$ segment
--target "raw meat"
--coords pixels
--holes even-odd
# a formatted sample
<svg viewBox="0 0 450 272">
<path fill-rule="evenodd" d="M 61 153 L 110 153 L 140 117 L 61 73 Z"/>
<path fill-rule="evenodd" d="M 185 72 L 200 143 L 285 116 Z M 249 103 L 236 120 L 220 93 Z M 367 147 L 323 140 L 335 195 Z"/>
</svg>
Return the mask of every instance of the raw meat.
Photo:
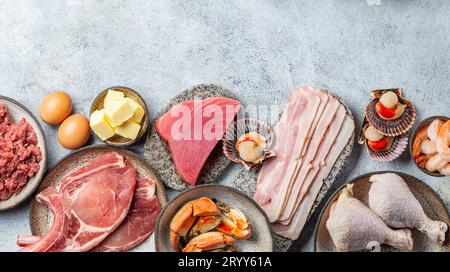
<svg viewBox="0 0 450 272">
<path fill-rule="evenodd" d="M 158 215 L 161 210 L 161 206 L 155 194 L 156 185 L 153 180 L 140 179 L 137 182 L 136 188 L 132 204 L 127 216 L 120 226 L 97 246 L 90 251 L 97 252 L 114 252 L 125 251 L 133 248 L 141 243 L 150 236 L 153 231 L 156 221 Z M 24 247 L 29 246 L 40 241 L 42 237 L 27 235 L 19 235 L 17 243 L 19 247 Z"/>
<path fill-rule="evenodd" d="M 156 129 L 161 138 L 168 142 L 169 147 L 175 167 L 181 179 L 190 185 L 195 185 L 201 170 L 207 159 L 217 144 L 222 138 L 227 129 L 232 122 L 240 107 L 239 101 L 232 99 L 221 97 L 213 97 L 202 100 L 187 101 L 177 104 L 157 120 L 156 125 Z"/>
<path fill-rule="evenodd" d="M 42 192 L 36 197 L 38 201 L 49 206 L 54 215 L 53 224 L 49 232 L 38 242 L 22 249 L 22 251 L 88 251 L 100 243 L 122 223 L 128 213 L 132 200 L 136 183 L 136 170 L 125 162 L 124 157 L 116 153 L 109 153 L 96 158 L 89 164 L 62 180 L 56 188 L 50 187 Z"/>
<path fill-rule="evenodd" d="M 255 201 L 263 208 L 272 224 L 274 232 L 289 239 L 297 239 L 305 224 L 312 207 L 325 179 L 329 174 L 339 156 L 349 141 L 354 131 L 354 122 L 346 113 L 345 107 L 335 98 L 325 92 L 307 85 L 295 90 L 291 96 L 280 120 L 276 126 L 273 148 L 277 156 L 264 164 L 258 177 L 257 186 L 254 196 Z"/>
<path fill-rule="evenodd" d="M 285 174 L 290 170 L 291 162 L 296 160 L 296 154 L 301 154 L 303 147 L 306 143 L 307 135 L 312 124 L 315 114 L 319 108 L 321 99 L 319 97 L 308 92 L 301 88 L 297 88 L 290 97 L 287 105 L 279 122 L 275 127 L 275 141 L 272 146 L 277 156 L 264 164 L 258 177 L 256 192 L 254 196 L 255 201 L 268 213 L 273 202 L 273 197 L 278 194 L 289 177 Z"/>
<path fill-rule="evenodd" d="M 322 165 L 316 178 L 310 187 L 310 189 L 298 207 L 293 217 L 288 225 L 284 225 L 277 223 L 272 224 L 273 231 L 279 235 L 292 240 L 298 239 L 302 230 L 306 223 L 311 210 L 319 193 L 325 179 L 329 174 L 339 156 L 347 144 L 353 133 L 355 127 L 353 121 L 350 117 L 346 116 L 338 135 L 331 148 L 327 157 Z"/>
<path fill-rule="evenodd" d="M 153 231 L 157 217 L 161 209 L 161 206 L 156 196 L 155 191 L 156 186 L 153 180 L 140 179 L 138 181 L 132 205 L 127 216 L 122 224 L 99 245 L 92 250 L 95 252 L 114 252 L 125 251 L 133 248 L 141 243 L 149 237 Z"/>
<path fill-rule="evenodd" d="M 325 166 L 325 160 L 328 154 L 332 150 L 333 144 L 337 145 L 336 140 L 346 116 L 346 112 L 344 107 L 340 105 L 335 117 L 328 129 L 321 144 L 318 149 L 314 160 L 310 162 L 309 170 L 301 187 L 299 195 L 296 197 L 295 206 L 291 210 L 288 217 L 282 217 L 278 220 L 283 224 L 289 224 L 295 212 L 306 195 L 308 193 L 312 183 L 315 181 L 319 170 Z M 287 210 L 284 214 L 288 215 Z"/>
<path fill-rule="evenodd" d="M 398 175 L 394 173 L 386 173 L 384 174 L 374 175 L 369 178 L 372 183 L 369 193 L 369 206 L 376 213 L 390 226 L 394 228 L 414 228 L 426 234 L 430 239 L 439 244 L 444 244 L 446 234 L 448 227 L 444 222 L 432 220 L 426 215 L 420 203 L 414 196 L 403 179 Z"/>
<path fill-rule="evenodd" d="M 14 124 L 6 106 L 0 103 L 0 201 L 8 199 L 12 196 L 19 193 L 23 187 L 27 184 L 29 179 L 39 173 L 40 167 L 39 163 L 42 159 L 41 149 L 37 146 L 38 142 L 35 131 L 29 123 L 23 118 L 18 124 Z"/>
<path fill-rule="evenodd" d="M 312 163 L 315 158 L 320 145 L 324 139 L 326 133 L 335 116 L 337 110 L 340 104 L 334 97 L 330 97 L 321 117 L 320 118 L 314 130 L 312 137 L 300 164 L 297 166 L 289 192 L 285 197 L 285 202 L 283 208 L 278 210 L 278 221 L 288 220 L 295 210 L 296 202 L 299 198 L 300 192 L 306 178 L 311 169 L 313 168 Z M 331 138 L 329 134 L 327 139 L 333 142 L 335 138 Z M 295 201 L 286 201 L 286 200 L 291 199 Z"/>
<path fill-rule="evenodd" d="M 337 201 L 331 205 L 329 218 L 325 224 L 338 251 L 357 251 L 361 250 L 380 251 L 382 244 L 387 244 L 395 248 L 406 250 L 412 250 L 413 244 L 411 231 L 407 229 L 392 230 L 370 209 L 357 199 L 353 197 L 352 185 L 348 185 L 341 193 Z"/>
</svg>

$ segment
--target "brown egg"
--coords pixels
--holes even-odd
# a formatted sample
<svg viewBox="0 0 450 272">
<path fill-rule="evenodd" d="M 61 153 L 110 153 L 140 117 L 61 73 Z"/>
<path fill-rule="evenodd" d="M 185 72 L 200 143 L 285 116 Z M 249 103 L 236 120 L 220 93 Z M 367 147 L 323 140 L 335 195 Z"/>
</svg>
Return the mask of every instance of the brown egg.
<svg viewBox="0 0 450 272">
<path fill-rule="evenodd" d="M 66 92 L 57 91 L 52 93 L 45 97 L 40 106 L 40 115 L 42 120 L 47 123 L 51 125 L 55 125 L 60 124 L 71 114 L 72 110 L 72 102 L 71 98 Z"/>
<path fill-rule="evenodd" d="M 80 114 L 74 114 L 67 118 L 61 125 L 58 130 L 58 139 L 61 145 L 69 149 L 77 149 L 85 145 L 89 137 L 90 133 L 89 121 L 86 117 Z"/>
</svg>

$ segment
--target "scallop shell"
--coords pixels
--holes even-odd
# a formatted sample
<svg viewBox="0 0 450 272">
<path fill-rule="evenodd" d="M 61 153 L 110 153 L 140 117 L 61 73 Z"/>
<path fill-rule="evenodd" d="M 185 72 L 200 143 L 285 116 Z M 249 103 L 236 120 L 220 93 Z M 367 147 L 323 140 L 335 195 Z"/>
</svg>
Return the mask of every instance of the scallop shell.
<svg viewBox="0 0 450 272">
<path fill-rule="evenodd" d="M 227 158 L 234 162 L 240 163 L 244 166 L 246 170 L 250 170 L 253 166 L 258 165 L 253 163 L 245 161 L 240 158 L 239 153 L 236 148 L 237 139 L 241 136 L 252 131 L 256 131 L 261 135 L 266 138 L 266 147 L 263 154 L 262 158 L 258 164 L 260 164 L 267 159 L 275 156 L 274 152 L 270 150 L 273 140 L 274 135 L 272 129 L 266 124 L 260 121 L 254 119 L 248 118 L 244 118 L 236 121 L 229 127 L 224 136 L 223 141 L 223 152 Z"/>
<path fill-rule="evenodd" d="M 415 121 L 416 117 L 416 112 L 414 107 L 410 101 L 401 96 L 401 89 L 383 89 L 381 90 L 376 90 L 372 92 L 373 99 L 368 104 L 365 111 L 365 116 L 370 124 L 380 133 L 383 135 L 393 137 L 402 135 L 407 133 L 412 127 Z M 375 106 L 382 94 L 388 91 L 392 91 L 396 93 L 399 98 L 399 102 L 406 105 L 405 113 L 398 119 L 394 120 L 384 120 L 377 114 L 375 110 Z"/>
<path fill-rule="evenodd" d="M 358 140 L 359 144 L 364 144 L 367 152 L 370 157 L 374 159 L 379 161 L 383 161 L 387 162 L 392 161 L 399 157 L 406 149 L 408 145 L 408 137 L 406 134 L 399 136 L 395 137 L 390 149 L 385 151 L 378 152 L 371 149 L 368 144 L 368 140 L 364 136 L 364 132 L 368 125 L 369 126 L 367 119 L 364 119 L 363 126 L 361 130 L 360 135 Z"/>
</svg>

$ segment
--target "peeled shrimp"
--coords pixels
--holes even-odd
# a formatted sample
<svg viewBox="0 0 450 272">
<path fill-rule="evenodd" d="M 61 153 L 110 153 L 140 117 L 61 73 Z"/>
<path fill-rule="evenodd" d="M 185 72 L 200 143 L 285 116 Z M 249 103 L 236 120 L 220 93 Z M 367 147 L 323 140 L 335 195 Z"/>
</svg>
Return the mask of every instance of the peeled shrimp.
<svg viewBox="0 0 450 272">
<path fill-rule="evenodd" d="M 447 163 L 447 161 L 442 158 L 439 154 L 437 154 L 435 155 L 429 159 L 426 165 L 426 169 L 431 172 L 434 172 L 444 167 Z"/>
<path fill-rule="evenodd" d="M 428 127 L 421 127 L 416 134 L 413 144 L 413 155 L 414 159 L 417 159 L 420 155 L 421 149 L 421 145 L 423 141 L 428 140 L 428 136 L 427 131 Z"/>
<path fill-rule="evenodd" d="M 426 155 L 433 155 L 437 153 L 436 144 L 430 140 L 426 139 L 428 140 L 425 140 L 421 143 L 420 152 Z"/>
<path fill-rule="evenodd" d="M 425 168 L 426 168 L 427 161 L 431 158 L 431 155 L 421 155 L 415 159 L 416 162 L 419 167 L 424 169 Z"/>
<path fill-rule="evenodd" d="M 450 176 L 450 163 L 447 163 L 445 166 L 440 169 L 439 170 L 440 174 L 447 176 Z"/>
<path fill-rule="evenodd" d="M 447 161 L 450 161 L 450 149 L 448 143 L 449 140 L 448 133 L 450 130 L 450 120 L 447 120 L 444 125 L 441 126 L 436 143 L 436 145 L 437 151 L 442 158 L 443 159 Z"/>
<path fill-rule="evenodd" d="M 438 136 L 440 129 L 443 124 L 443 122 L 439 119 L 435 119 L 429 126 L 427 132 L 428 136 L 431 140 L 432 141 L 436 143 L 438 138 Z"/>
</svg>

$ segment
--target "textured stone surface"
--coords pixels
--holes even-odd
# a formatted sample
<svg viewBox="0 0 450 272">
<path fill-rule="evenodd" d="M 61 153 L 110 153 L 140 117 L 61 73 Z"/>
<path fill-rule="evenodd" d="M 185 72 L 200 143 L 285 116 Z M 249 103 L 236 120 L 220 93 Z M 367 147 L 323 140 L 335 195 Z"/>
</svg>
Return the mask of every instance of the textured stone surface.
<svg viewBox="0 0 450 272">
<path fill-rule="evenodd" d="M 331 90 L 343 98 L 352 110 L 359 125 L 371 90 L 384 87 L 403 87 L 405 96 L 416 105 L 419 120 L 432 115 L 450 115 L 449 85 L 450 51 L 450 1 L 405 1 L 383 0 L 381 6 L 370 5 L 364 0 L 336 1 L 274 1 L 268 0 L 220 1 L 90 1 L 78 0 L 56 1 L 18 1 L 0 1 L 0 64 L 0 94 L 15 98 L 37 114 L 39 102 L 43 96 L 53 90 L 62 89 L 72 94 L 76 111 L 87 114 L 91 103 L 98 92 L 110 86 L 121 85 L 137 90 L 146 98 L 151 116 L 155 116 L 174 95 L 194 85 L 202 83 L 215 83 L 233 91 L 244 103 L 284 104 L 293 86 L 308 83 Z M 434 178 L 427 176 L 415 167 L 406 153 L 393 163 L 373 162 L 362 148 L 356 146 L 348 166 L 334 184 L 330 192 L 348 179 L 373 170 L 396 170 L 406 172 L 427 181 L 435 190 L 442 181 L 450 182 L 449 178 Z M 15 210 L 0 214 L 0 250 L 16 250 L 15 238 L 18 233 L 29 233 L 28 216 L 29 206 L 28 202 Z M 53 166 L 67 152 L 56 143 L 56 129 L 43 124 L 49 144 L 49 167 Z M 311 239 L 317 215 L 313 216 L 299 241 L 295 243 L 295 250 L 311 250 Z M 234 164 L 221 182 L 229 183 L 240 166 Z M 143 147 L 142 143 L 129 148 L 142 155 Z"/>
</svg>

